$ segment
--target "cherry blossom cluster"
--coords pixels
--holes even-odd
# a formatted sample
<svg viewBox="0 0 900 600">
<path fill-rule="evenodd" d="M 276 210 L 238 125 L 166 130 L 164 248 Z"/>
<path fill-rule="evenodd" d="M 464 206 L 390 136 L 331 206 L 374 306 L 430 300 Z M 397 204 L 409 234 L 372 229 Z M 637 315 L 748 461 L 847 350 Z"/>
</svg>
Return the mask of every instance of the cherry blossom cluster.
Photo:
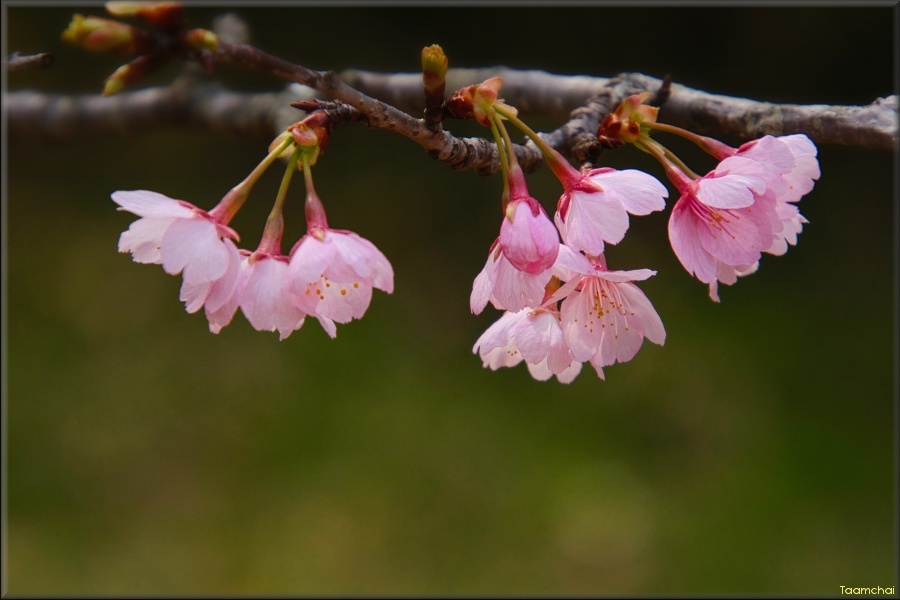
<svg viewBox="0 0 900 600">
<path fill-rule="evenodd" d="M 503 81 L 498 77 L 463 88 L 443 102 L 448 60 L 438 45 L 422 50 L 426 127 L 437 132 L 444 115 L 475 120 L 492 131 L 502 175 L 500 233 L 490 246 L 485 266 L 473 281 L 470 310 L 479 315 L 489 304 L 504 313 L 476 340 L 473 350 L 491 370 L 525 363 L 533 378 L 570 383 L 588 362 L 602 380 L 605 367 L 633 360 L 645 340 L 663 346 L 667 335 L 659 314 L 637 283 L 657 274 L 652 269 L 618 270 L 609 268 L 606 247 L 623 242 L 632 218 L 665 210 L 670 189 L 651 175 L 635 169 L 576 168 L 519 119 L 516 109 L 498 97 Z M 111 195 L 120 208 L 140 216 L 119 239 L 119 252 L 130 252 L 135 262 L 161 265 L 166 273 L 182 277 L 180 298 L 189 314 L 203 310 L 213 333 L 221 332 L 239 310 L 256 330 L 278 332 L 282 341 L 312 316 L 332 338 L 337 326 L 362 317 L 370 305 L 373 289 L 393 292 L 393 270 L 387 259 L 372 243 L 353 232 L 330 228 L 311 172 L 327 142 L 333 123 L 323 103 L 294 103 L 309 115 L 276 137 L 263 161 L 210 210 L 151 191 L 117 191 Z M 671 207 L 667 231 L 671 247 L 686 271 L 707 286 L 712 300 L 719 302 L 719 284 L 729 285 L 758 270 L 762 254 L 782 255 L 796 243 L 806 221 L 797 205 L 820 177 L 816 146 L 804 135 L 766 136 L 737 147 L 656 121 L 659 109 L 648 104 L 649 92 L 627 98 L 600 123 L 597 142 L 613 147 L 629 144 L 656 158 L 679 197 Z M 153 32 L 105 18 L 75 16 L 62 37 L 86 48 L 136 57 L 107 78 L 104 94 L 117 93 L 172 58 L 189 58 L 209 68 L 219 43 L 212 31 L 186 28 L 180 2 L 108 2 L 105 9 L 114 16 L 132 17 L 153 28 Z M 280 159 L 288 163 L 257 249 L 240 249 L 238 233 L 229 226 L 263 172 Z M 563 189 L 551 218 L 540 202 L 531 195 L 506 124 L 523 132 L 537 147 Z M 285 255 L 283 207 L 294 172 L 300 170 L 304 177 L 306 230 Z M 650 134 L 674 134 L 693 142 L 715 160 L 715 168 L 701 176 Z"/>
<path fill-rule="evenodd" d="M 350 231 L 329 228 L 321 200 L 313 187 L 312 168 L 327 138 L 327 130 L 318 112 L 292 126 L 274 141 L 269 154 L 247 178 L 231 190 L 212 210 L 206 211 L 190 203 L 150 191 L 116 191 L 111 197 L 121 208 L 140 216 L 119 238 L 119 252 L 130 252 L 135 262 L 161 265 L 166 273 L 183 276 L 180 296 L 189 314 L 204 309 L 211 332 L 216 333 L 230 323 L 239 308 L 255 330 L 278 331 L 282 340 L 301 327 L 307 317 L 315 317 L 331 338 L 336 336 L 336 323 L 343 324 L 362 317 L 370 304 L 373 287 L 389 293 L 393 292 L 393 270 L 387 259 L 371 242 Z M 257 250 L 253 251 L 238 248 L 239 235 L 228 225 L 263 172 L 280 157 L 288 157 L 288 165 Z M 303 170 L 306 189 L 306 232 L 286 254 L 282 253 L 283 221 L 282 208 L 293 172 Z"/>
<path fill-rule="evenodd" d="M 505 178 L 500 234 L 491 246 L 485 266 L 474 282 L 470 300 L 471 311 L 478 315 L 489 303 L 505 313 L 476 341 L 473 350 L 491 370 L 525 362 L 530 374 L 540 381 L 555 377 L 562 383 L 572 382 L 587 361 L 603 379 L 603 367 L 632 360 L 645 339 L 662 346 L 667 335 L 657 311 L 635 283 L 657 273 L 646 268 L 628 271 L 609 270 L 604 252 L 607 244 L 621 243 L 629 227 L 629 215 L 645 215 L 664 209 L 668 191 L 657 179 L 641 171 L 600 168 L 577 170 L 518 118 L 515 109 L 497 98 L 502 82 L 496 78 L 461 90 L 448 103 L 457 115 L 472 117 L 493 130 Z M 630 143 L 657 158 L 680 195 L 670 215 L 669 235 L 672 248 L 687 271 L 709 286 L 710 297 L 718 302 L 718 283 L 730 284 L 757 269 L 761 253 L 784 254 L 806 222 L 795 204 L 811 189 L 820 174 L 814 144 L 804 135 L 762 138 L 735 148 L 655 121 L 658 109 L 644 104 L 649 94 L 628 97 L 602 124 L 597 135 L 620 144 Z M 552 223 L 541 204 L 529 195 L 522 170 L 518 166 L 504 121 L 514 124 L 538 146 L 563 188 Z M 715 169 L 701 178 L 649 134 L 653 128 L 681 135 L 695 142 L 719 161 Z"/>
</svg>

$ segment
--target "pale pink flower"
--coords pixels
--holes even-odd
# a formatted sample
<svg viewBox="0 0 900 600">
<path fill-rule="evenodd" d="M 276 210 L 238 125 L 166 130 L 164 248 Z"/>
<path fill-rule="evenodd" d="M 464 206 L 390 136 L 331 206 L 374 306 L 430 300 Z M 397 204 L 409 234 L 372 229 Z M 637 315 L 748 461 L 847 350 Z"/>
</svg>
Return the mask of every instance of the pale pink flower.
<svg viewBox="0 0 900 600">
<path fill-rule="evenodd" d="M 565 252 L 561 249 L 561 261 L 576 274 L 552 296 L 551 301 L 562 299 L 560 310 L 563 337 L 575 360 L 588 361 L 598 369 L 602 367 L 631 360 L 641 347 L 644 338 L 659 345 L 664 345 L 666 335 L 661 319 L 643 292 L 632 282 L 646 279 L 656 274 L 654 270 L 644 269 L 621 271 L 608 271 L 603 256 L 587 258 L 573 252 Z"/>
<path fill-rule="evenodd" d="M 470 298 L 470 309 L 475 314 L 480 314 L 489 301 L 495 308 L 517 312 L 527 307 L 536 307 L 542 302 L 546 285 L 553 274 L 552 267 L 535 274 L 529 273 L 515 268 L 501 251 L 499 237 L 491 246 L 485 266 L 473 282 L 473 288 Z"/>
<path fill-rule="evenodd" d="M 485 367 L 495 370 L 501 367 L 513 367 L 524 360 L 531 375 L 537 380 L 544 381 L 555 375 L 561 383 L 570 383 L 581 372 L 582 363 L 574 359 L 571 352 L 564 342 L 558 312 L 555 308 L 538 308 L 505 313 L 480 336 L 473 348 L 473 353 L 479 354 Z M 598 374 L 603 377 L 601 369 Z"/>
<path fill-rule="evenodd" d="M 541 205 L 529 195 L 522 170 L 515 164 L 509 172 L 510 199 L 506 205 L 499 238 L 501 251 L 514 268 L 533 275 L 544 272 L 552 266 L 556 258 L 559 246 L 559 234 Z"/>
<path fill-rule="evenodd" d="M 281 341 L 301 327 L 308 313 L 318 317 L 321 325 L 332 338 L 335 333 L 333 322 L 328 318 L 308 308 L 309 303 L 303 298 L 297 295 L 295 291 L 298 287 L 297 275 L 290 265 L 290 257 L 258 251 L 248 257 L 241 283 L 239 305 L 245 317 L 257 331 L 279 331 Z"/>
<path fill-rule="evenodd" d="M 307 311 L 330 321 L 345 323 L 362 317 L 370 304 L 373 287 L 392 294 L 393 288 L 393 270 L 387 258 L 369 241 L 350 231 L 316 228 L 302 237 L 291 252 L 289 267 L 290 275 L 297 304 Z M 325 329 L 334 338 L 333 322 L 331 328 Z"/>
<path fill-rule="evenodd" d="M 211 332 L 216 334 L 220 332 L 222 328 L 230 323 L 239 305 L 241 291 L 250 252 L 242 249 L 237 249 L 231 240 L 225 240 L 230 256 L 229 263 L 223 276 L 216 280 L 192 284 L 184 279 L 180 293 L 180 298 L 185 304 L 186 311 L 193 314 L 203 307 L 208 320 Z"/>
<path fill-rule="evenodd" d="M 142 191 L 117 191 L 112 194 L 112 199 L 123 209 L 142 217 L 136 221 L 119 237 L 119 252 L 131 252 L 135 262 L 161 264 L 166 272 L 173 275 L 183 273 L 184 280 L 191 285 L 214 281 L 224 275 L 233 258 L 233 252 L 226 240 L 238 240 L 237 234 L 218 217 L 184 201 L 171 199 L 157 192 Z"/>
<path fill-rule="evenodd" d="M 672 210 L 669 222 L 669 236 L 672 247 L 685 269 L 707 285 L 714 281 L 730 284 L 736 279 L 728 270 L 744 270 L 758 261 L 762 253 L 772 246 L 774 238 L 784 228 L 777 214 L 774 194 L 767 189 L 766 180 L 767 176 L 756 161 L 736 156 L 722 160 L 717 168 L 705 176 L 693 181 L 673 169 L 668 169 L 669 175 L 682 194 Z"/>
<path fill-rule="evenodd" d="M 577 170 L 561 157 L 553 155 L 557 160 L 550 159 L 548 163 L 562 183 L 564 191 L 558 203 L 555 221 L 564 243 L 576 250 L 580 250 L 590 255 L 598 255 L 603 252 L 606 243 L 616 244 L 622 240 L 629 226 L 629 215 L 645 215 L 664 209 L 668 191 L 655 177 L 638 170 L 617 170 L 609 168 L 601 168 L 583 172 Z"/>
<path fill-rule="evenodd" d="M 747 143 L 738 148 L 734 155 L 757 161 L 768 172 L 767 185 L 775 195 L 777 215 L 782 225 L 781 232 L 776 234 L 770 247 L 765 250 L 768 254 L 783 255 L 790 245 L 796 245 L 798 235 L 808 221 L 794 204 L 812 190 L 821 173 L 817 158 L 817 148 L 807 136 L 803 134 L 776 137 L 768 136 Z"/>
</svg>

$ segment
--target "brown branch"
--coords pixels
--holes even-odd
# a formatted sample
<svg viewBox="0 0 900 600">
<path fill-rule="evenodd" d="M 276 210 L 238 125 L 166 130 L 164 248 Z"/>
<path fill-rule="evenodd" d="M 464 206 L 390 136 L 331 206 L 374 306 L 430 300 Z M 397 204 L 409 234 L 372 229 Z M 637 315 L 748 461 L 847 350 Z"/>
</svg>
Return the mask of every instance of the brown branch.
<svg viewBox="0 0 900 600">
<path fill-rule="evenodd" d="M 289 107 L 290 102 L 314 97 L 308 87 L 292 86 L 280 93 L 248 94 L 230 92 L 215 84 L 199 81 L 195 74 L 181 78 L 167 88 L 153 88 L 109 97 L 53 95 L 24 91 L 8 93 L 6 98 L 11 136 L 63 137 L 106 133 L 127 134 L 163 124 L 205 127 L 235 136 L 271 137 L 300 116 Z M 274 57 L 245 44 L 221 44 L 215 60 L 258 70 L 314 88 L 326 98 L 344 102 L 345 121 L 359 121 L 369 126 L 394 131 L 418 143 L 430 155 L 456 169 L 475 169 L 481 173 L 492 173 L 498 168 L 495 144 L 480 138 L 458 138 L 446 131 L 434 131 L 402 109 L 421 114 L 424 108 L 421 74 L 386 74 L 355 71 L 340 73 L 315 71 Z M 662 120 L 703 133 L 736 135 L 747 139 L 767 134 L 806 133 L 817 142 L 852 145 L 865 148 L 894 149 L 897 143 L 897 96 L 881 99 L 868 106 L 780 105 L 711 94 L 675 84 L 662 112 Z M 485 69 L 451 69 L 447 74 L 447 84 L 452 90 L 499 74 L 504 79 L 503 98 L 524 113 L 569 118 L 562 127 L 542 136 L 551 145 L 579 162 L 594 162 L 600 152 L 595 133 L 600 120 L 628 95 L 644 91 L 660 91 L 663 81 L 640 74 L 626 74 L 613 78 L 557 75 L 535 70 L 519 71 L 500 67 Z M 530 143 L 515 148 L 524 169 L 535 170 L 541 163 L 540 152 Z"/>
<path fill-rule="evenodd" d="M 705 134 L 733 135 L 745 139 L 752 139 L 766 134 L 779 135 L 804 132 L 818 143 L 848 145 L 873 149 L 894 149 L 898 142 L 897 116 L 898 96 L 879 98 L 868 106 L 843 106 L 778 104 L 709 93 L 673 83 L 664 109 L 660 114 L 661 120 Z M 448 89 L 455 89 L 499 75 L 505 80 L 501 96 L 524 114 L 537 114 L 563 118 L 586 104 L 586 99 L 610 94 L 612 87 L 618 99 L 634 93 L 660 90 L 664 80 L 641 74 L 623 74 L 613 78 L 559 75 L 535 70 L 514 70 L 502 67 L 477 69 L 452 69 L 447 73 Z M 350 85 L 402 109 L 414 112 L 422 109 L 416 91 L 417 74 L 389 74 L 350 70 L 341 75 Z M 595 109 L 609 110 L 605 101 L 596 104 Z"/>
<path fill-rule="evenodd" d="M 16 51 L 7 58 L 7 72 L 11 74 L 22 72 L 28 70 L 41 69 L 50 67 L 53 63 L 54 59 L 53 55 L 48 53 L 41 53 L 30 55 L 21 55 Z"/>
</svg>

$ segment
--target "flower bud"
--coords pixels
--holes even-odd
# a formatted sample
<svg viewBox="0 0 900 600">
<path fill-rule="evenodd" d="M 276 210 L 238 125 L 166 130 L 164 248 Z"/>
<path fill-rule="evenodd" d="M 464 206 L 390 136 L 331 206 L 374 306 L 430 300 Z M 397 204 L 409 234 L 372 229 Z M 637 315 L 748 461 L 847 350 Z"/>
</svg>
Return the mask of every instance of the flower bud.
<svg viewBox="0 0 900 600">
<path fill-rule="evenodd" d="M 426 92 L 430 94 L 443 94 L 445 83 L 445 78 L 448 67 L 448 59 L 439 45 L 434 45 L 423 48 L 422 53 L 422 63 L 423 81 Z"/>
<path fill-rule="evenodd" d="M 652 95 L 648 92 L 630 96 L 621 102 L 614 112 L 606 116 L 598 129 L 598 137 L 602 140 L 617 140 L 628 143 L 634 142 L 640 137 L 645 123 L 655 123 L 659 109 L 642 103 Z"/>
<path fill-rule="evenodd" d="M 63 32 L 61 37 L 65 41 L 85 48 L 92 51 L 111 52 L 122 54 L 136 54 L 144 52 L 150 48 L 151 42 L 148 35 L 142 30 L 120 22 L 103 18 L 75 14 L 67 29 Z"/>
<path fill-rule="evenodd" d="M 215 52 L 218 46 L 218 38 L 214 32 L 204 29 L 192 29 L 185 34 L 184 39 L 188 47 L 198 51 L 205 51 Z"/>
<path fill-rule="evenodd" d="M 110 1 L 105 4 L 106 11 L 115 16 L 135 17 L 158 28 L 165 29 L 180 28 L 184 22 L 182 6 L 180 2 L 166 1 L 150 2 L 116 1 Z"/>
<path fill-rule="evenodd" d="M 481 83 L 465 87 L 454 94 L 446 103 L 448 108 L 456 117 L 464 119 L 474 118 L 482 125 L 489 126 L 493 111 L 493 107 L 497 100 L 499 91 L 502 86 L 502 77 L 493 77 Z"/>
<path fill-rule="evenodd" d="M 104 96 L 114 95 L 157 69 L 165 60 L 157 55 L 142 55 L 128 63 L 119 67 L 105 82 L 103 93 Z"/>
</svg>

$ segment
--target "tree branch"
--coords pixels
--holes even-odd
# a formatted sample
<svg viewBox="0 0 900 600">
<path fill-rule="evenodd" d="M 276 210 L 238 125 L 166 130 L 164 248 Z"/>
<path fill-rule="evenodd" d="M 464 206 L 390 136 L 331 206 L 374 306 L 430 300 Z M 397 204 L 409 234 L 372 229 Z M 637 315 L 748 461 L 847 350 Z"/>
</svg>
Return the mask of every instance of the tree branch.
<svg viewBox="0 0 900 600">
<path fill-rule="evenodd" d="M 10 135 L 59 138 L 107 133 L 126 134 L 161 125 L 200 126 L 234 136 L 271 137 L 300 116 L 288 107 L 292 101 L 313 99 L 312 88 L 327 98 L 344 102 L 340 122 L 359 121 L 371 127 L 391 130 L 416 142 L 430 155 L 456 169 L 473 169 L 490 174 L 498 168 L 495 144 L 481 138 L 457 138 L 447 131 L 430 131 L 423 121 L 410 115 L 424 112 L 421 74 L 387 74 L 352 70 L 341 73 L 314 71 L 267 54 L 249 45 L 221 43 L 214 60 L 257 70 L 309 87 L 290 86 L 278 93 L 248 94 L 231 92 L 214 83 L 198 80 L 195 69 L 166 87 L 129 92 L 110 97 L 53 95 L 21 90 L 7 95 Z M 731 134 L 747 140 L 767 134 L 805 133 L 819 143 L 841 144 L 876 149 L 894 149 L 897 145 L 897 96 L 879 99 L 867 107 L 775 104 L 713 94 L 674 84 L 661 114 L 661 120 L 707 134 Z M 503 67 L 477 69 L 451 69 L 447 74 L 448 89 L 456 89 L 499 75 L 505 80 L 501 96 L 524 114 L 569 118 L 561 127 L 542 136 L 552 146 L 580 162 L 594 162 L 601 150 L 596 140 L 597 125 L 625 96 L 660 89 L 664 81 L 641 74 L 625 74 L 612 78 L 558 75 L 536 70 L 513 70 Z M 541 163 L 540 152 L 530 142 L 515 149 L 525 170 L 535 170 Z"/>
<path fill-rule="evenodd" d="M 12 74 L 29 70 L 47 68 L 53 64 L 54 58 L 52 54 L 46 53 L 42 53 L 30 55 L 21 55 L 17 52 L 13 52 L 7 59 L 7 73 Z"/>
</svg>

